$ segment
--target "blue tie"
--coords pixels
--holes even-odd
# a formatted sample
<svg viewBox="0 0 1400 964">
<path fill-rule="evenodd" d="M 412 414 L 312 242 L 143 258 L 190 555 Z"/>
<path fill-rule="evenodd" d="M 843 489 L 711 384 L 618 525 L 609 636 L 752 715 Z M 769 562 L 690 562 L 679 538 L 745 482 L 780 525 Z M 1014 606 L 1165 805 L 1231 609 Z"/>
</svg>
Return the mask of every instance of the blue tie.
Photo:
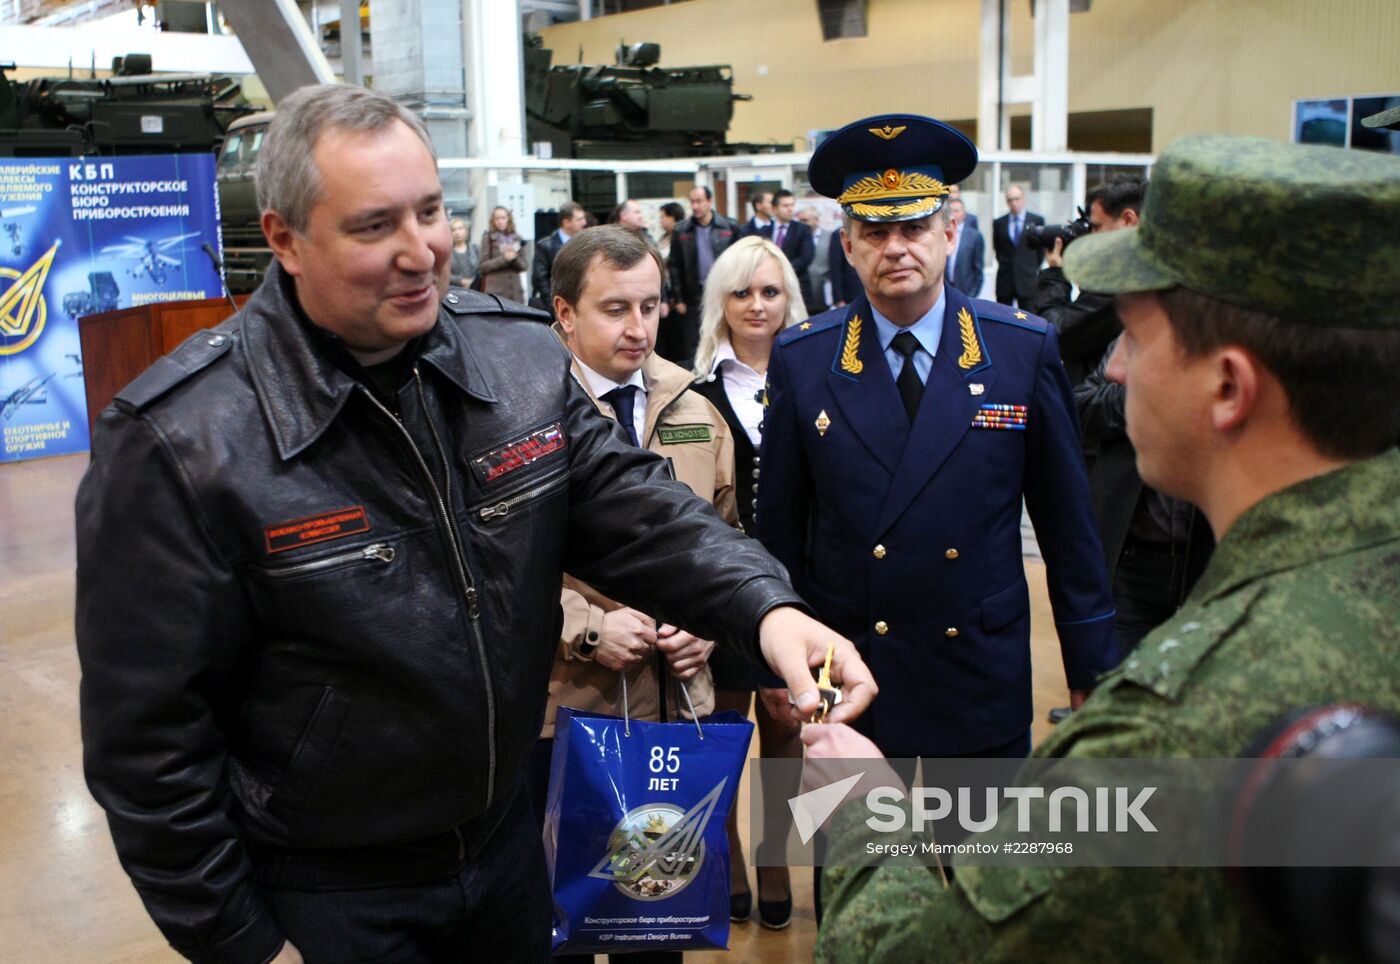
<svg viewBox="0 0 1400 964">
<path fill-rule="evenodd" d="M 1011 241 L 1014 247 L 1018 243 L 1021 231 L 1020 218 L 1014 216 L 1011 220 Z"/>
<path fill-rule="evenodd" d="M 636 385 L 627 385 L 615 388 L 603 394 L 600 399 L 611 405 L 619 422 L 625 430 L 626 434 L 633 445 L 641 447 L 636 432 L 634 418 L 635 397 L 637 389 Z"/>
</svg>

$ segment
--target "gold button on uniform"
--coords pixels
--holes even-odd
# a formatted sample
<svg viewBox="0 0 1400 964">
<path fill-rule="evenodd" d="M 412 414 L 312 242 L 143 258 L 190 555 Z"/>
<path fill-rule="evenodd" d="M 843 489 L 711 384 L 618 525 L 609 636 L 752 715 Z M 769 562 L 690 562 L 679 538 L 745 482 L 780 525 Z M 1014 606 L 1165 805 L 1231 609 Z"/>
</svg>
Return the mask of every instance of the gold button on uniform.
<svg viewBox="0 0 1400 964">
<path fill-rule="evenodd" d="M 888 633 L 889 628 L 886 622 L 882 621 L 877 621 L 874 625 L 875 632 L 879 635 L 884 635 Z"/>
<path fill-rule="evenodd" d="M 886 555 L 886 548 L 882 545 L 876 545 L 873 550 L 873 557 L 878 560 L 884 559 Z"/>
<path fill-rule="evenodd" d="M 945 636 L 951 638 L 956 638 L 959 634 L 959 630 L 954 627 L 950 627 L 945 630 Z"/>
<path fill-rule="evenodd" d="M 959 555 L 957 548 L 950 548 L 945 551 L 945 557 L 950 560 L 958 559 Z"/>
</svg>

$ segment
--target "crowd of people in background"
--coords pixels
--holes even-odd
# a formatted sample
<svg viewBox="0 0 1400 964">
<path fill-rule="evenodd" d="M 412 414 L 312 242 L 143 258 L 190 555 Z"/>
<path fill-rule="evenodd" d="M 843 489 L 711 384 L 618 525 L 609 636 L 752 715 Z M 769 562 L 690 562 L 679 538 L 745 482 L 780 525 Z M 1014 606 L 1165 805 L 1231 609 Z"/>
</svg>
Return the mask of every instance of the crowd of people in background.
<svg viewBox="0 0 1400 964">
<path fill-rule="evenodd" d="M 839 218 L 823 218 L 823 208 L 800 203 L 792 191 L 755 189 L 746 201 L 752 215 L 741 223 L 716 212 L 712 189 L 697 185 L 689 194 L 689 214 L 679 201 L 667 201 L 655 209 L 655 231 L 648 231 L 647 208 L 635 198 L 624 199 L 610 211 L 605 220 L 647 235 L 656 246 L 666 267 L 658 347 L 661 356 L 688 367 L 697 355 L 704 286 L 714 262 L 734 241 L 751 236 L 774 242 L 793 269 L 806 313 L 811 316 L 849 304 L 860 292 L 859 276 L 844 254 Z M 581 231 L 601 222 L 578 202 L 570 200 L 559 207 L 555 229 L 531 245 L 517 231 L 511 211 L 503 207 L 494 208 L 480 245 L 466 243 L 470 225 L 462 218 L 453 219 L 453 283 L 521 302 L 527 301 L 524 273 L 529 272 L 528 304 L 553 313 L 549 274 L 558 250 Z M 1026 209 L 1024 191 L 1013 183 L 1004 193 L 1008 212 L 995 220 L 992 245 L 997 267 L 991 283 L 1000 302 L 1031 310 L 1040 305 L 1035 284 L 1046 254 L 1025 243 L 1025 226 L 1043 226 L 1045 218 Z M 969 297 L 980 297 L 988 271 L 987 244 L 975 213 L 969 210 L 957 185 L 950 185 L 949 218 L 956 227 L 956 243 L 944 270 L 948 284 Z"/>
</svg>

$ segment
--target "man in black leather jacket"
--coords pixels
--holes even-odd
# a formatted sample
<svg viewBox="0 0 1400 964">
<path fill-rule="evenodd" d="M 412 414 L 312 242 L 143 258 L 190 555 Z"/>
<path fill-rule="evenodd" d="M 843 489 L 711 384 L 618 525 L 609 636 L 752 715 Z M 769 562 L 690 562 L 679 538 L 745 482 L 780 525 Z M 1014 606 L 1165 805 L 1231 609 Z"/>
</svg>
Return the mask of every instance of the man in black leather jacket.
<svg viewBox="0 0 1400 964">
<path fill-rule="evenodd" d="M 1039 271 L 1035 311 L 1054 325 L 1059 336 L 1060 354 L 1072 387 L 1079 384 L 1099 365 L 1108 345 L 1123 331 L 1110 295 L 1082 291 L 1072 299 L 1072 288 L 1063 271 L 1063 242 L 1058 239 L 1046 254 L 1046 266 Z M 1088 195 L 1090 221 L 1093 233 L 1102 233 L 1136 226 L 1147 185 L 1146 179 L 1132 175 L 1116 175 L 1092 189 Z"/>
<path fill-rule="evenodd" d="M 356 87 L 310 87 L 283 101 L 264 145 L 258 178 L 264 230 L 277 259 L 249 304 L 221 327 L 195 336 L 124 389 L 97 422 L 91 466 L 78 494 L 77 628 L 86 777 L 107 814 L 119 856 L 156 922 L 181 954 L 202 961 L 546 960 L 551 906 L 539 838 L 520 787 L 524 761 L 538 734 L 560 622 L 559 591 L 564 568 L 631 605 L 728 645 L 758 647 L 810 712 L 817 700 L 810 672 L 833 643 L 853 714 L 869 703 L 875 688 L 853 647 L 803 614 L 780 566 L 668 475 L 662 460 L 629 444 L 570 377 L 568 354 L 530 309 L 446 285 L 451 243 L 433 156 L 422 124 L 393 101 Z"/>
</svg>

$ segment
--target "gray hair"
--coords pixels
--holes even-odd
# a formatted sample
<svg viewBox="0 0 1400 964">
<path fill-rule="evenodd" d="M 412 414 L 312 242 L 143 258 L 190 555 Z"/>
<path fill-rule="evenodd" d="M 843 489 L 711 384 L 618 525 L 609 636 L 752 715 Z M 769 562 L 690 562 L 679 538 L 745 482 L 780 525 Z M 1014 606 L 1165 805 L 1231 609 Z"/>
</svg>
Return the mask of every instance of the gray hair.
<svg viewBox="0 0 1400 964">
<path fill-rule="evenodd" d="M 328 129 L 368 132 L 380 131 L 399 120 L 418 136 L 436 162 L 436 153 L 428 133 L 420 119 L 395 100 L 363 88 L 341 84 L 328 84 L 303 87 L 280 103 L 259 152 L 256 175 L 257 200 L 261 211 L 275 211 L 295 233 L 305 233 L 312 209 L 319 199 L 323 182 L 314 158 L 314 150 L 319 137 Z"/>
<path fill-rule="evenodd" d="M 729 331 L 725 316 L 727 299 L 735 292 L 749 287 L 754 274 L 766 259 L 772 258 L 780 267 L 788 300 L 787 313 L 782 326 L 786 328 L 808 318 L 799 281 L 789 259 L 774 243 L 758 236 L 749 236 L 734 243 L 717 257 L 706 280 L 703 296 L 699 339 L 692 373 L 698 378 L 704 378 L 710 374 L 720 343 L 729 340 Z"/>
</svg>

